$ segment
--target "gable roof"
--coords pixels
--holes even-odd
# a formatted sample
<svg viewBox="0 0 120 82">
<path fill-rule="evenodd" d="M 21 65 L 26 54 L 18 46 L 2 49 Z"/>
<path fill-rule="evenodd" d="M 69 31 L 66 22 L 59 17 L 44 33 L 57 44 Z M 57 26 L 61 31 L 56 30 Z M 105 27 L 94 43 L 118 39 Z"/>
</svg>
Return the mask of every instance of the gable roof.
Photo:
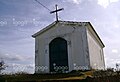
<svg viewBox="0 0 120 82">
<path fill-rule="evenodd" d="M 42 29 L 36 33 L 31 36 L 34 38 L 44 32 L 49 29 L 53 26 L 57 24 L 56 20 L 55 22 L 54 22 Z"/>
<path fill-rule="evenodd" d="M 81 25 L 83 23 L 90 25 L 90 26 L 96 35 L 99 40 L 103 46 L 104 48 L 105 46 L 100 38 L 95 30 L 90 22 L 81 22 L 67 21 L 56 21 L 52 23 L 41 30 L 31 36 L 34 38 L 48 30 L 54 26 L 59 23 L 65 24 L 76 25 Z"/>
</svg>

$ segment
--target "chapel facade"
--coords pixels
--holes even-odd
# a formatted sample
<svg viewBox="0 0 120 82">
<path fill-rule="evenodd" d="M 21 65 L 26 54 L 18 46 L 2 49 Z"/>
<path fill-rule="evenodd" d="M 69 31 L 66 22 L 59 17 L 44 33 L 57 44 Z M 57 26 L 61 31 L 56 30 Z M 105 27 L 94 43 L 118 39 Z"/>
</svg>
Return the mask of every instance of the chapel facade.
<svg viewBox="0 0 120 82">
<path fill-rule="evenodd" d="M 105 68 L 104 55 L 103 49 L 105 46 L 100 38 L 94 29 L 90 22 L 82 22 L 64 21 L 56 21 L 54 22 L 38 32 L 31 36 L 35 38 L 35 73 L 45 73 L 56 72 L 60 71 L 69 72 L 73 70 L 82 70 L 99 69 L 103 69 Z"/>
</svg>

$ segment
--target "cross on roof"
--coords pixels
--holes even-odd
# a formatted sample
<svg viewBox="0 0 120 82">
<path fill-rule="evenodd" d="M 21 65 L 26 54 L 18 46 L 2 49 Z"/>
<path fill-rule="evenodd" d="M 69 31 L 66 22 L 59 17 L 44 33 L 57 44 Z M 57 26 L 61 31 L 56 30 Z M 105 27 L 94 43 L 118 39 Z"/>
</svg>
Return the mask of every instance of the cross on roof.
<svg viewBox="0 0 120 82">
<path fill-rule="evenodd" d="M 50 14 L 55 13 L 56 13 L 56 21 L 58 21 L 58 12 L 62 10 L 64 10 L 64 8 L 59 8 L 61 9 L 56 8 L 58 7 L 57 3 L 56 6 L 55 4 L 56 10 L 50 12 Z"/>
</svg>

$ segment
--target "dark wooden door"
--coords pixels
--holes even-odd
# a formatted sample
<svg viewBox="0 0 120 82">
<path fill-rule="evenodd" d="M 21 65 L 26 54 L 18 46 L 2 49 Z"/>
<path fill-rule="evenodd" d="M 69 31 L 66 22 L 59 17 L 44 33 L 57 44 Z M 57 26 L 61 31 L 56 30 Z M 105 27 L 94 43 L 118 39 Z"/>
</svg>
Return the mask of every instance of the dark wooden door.
<svg viewBox="0 0 120 82">
<path fill-rule="evenodd" d="M 54 66 L 55 68 L 55 66 L 60 67 L 68 67 L 68 55 L 67 42 L 65 39 L 59 37 L 54 39 L 50 42 L 49 47 L 49 56 L 50 68 L 50 72 L 55 72 Z"/>
</svg>

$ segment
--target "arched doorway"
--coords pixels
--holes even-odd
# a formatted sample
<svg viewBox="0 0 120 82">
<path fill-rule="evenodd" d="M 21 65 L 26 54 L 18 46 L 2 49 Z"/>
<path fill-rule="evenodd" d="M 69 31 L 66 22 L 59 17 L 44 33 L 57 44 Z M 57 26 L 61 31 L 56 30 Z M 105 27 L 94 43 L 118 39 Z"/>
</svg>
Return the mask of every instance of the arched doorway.
<svg viewBox="0 0 120 82">
<path fill-rule="evenodd" d="M 59 37 L 54 39 L 50 42 L 49 47 L 49 60 L 50 72 L 56 72 L 61 70 L 62 68 L 64 71 L 68 71 L 68 56 L 67 41 L 64 39 Z M 58 68 L 55 68 L 56 67 Z"/>
</svg>

